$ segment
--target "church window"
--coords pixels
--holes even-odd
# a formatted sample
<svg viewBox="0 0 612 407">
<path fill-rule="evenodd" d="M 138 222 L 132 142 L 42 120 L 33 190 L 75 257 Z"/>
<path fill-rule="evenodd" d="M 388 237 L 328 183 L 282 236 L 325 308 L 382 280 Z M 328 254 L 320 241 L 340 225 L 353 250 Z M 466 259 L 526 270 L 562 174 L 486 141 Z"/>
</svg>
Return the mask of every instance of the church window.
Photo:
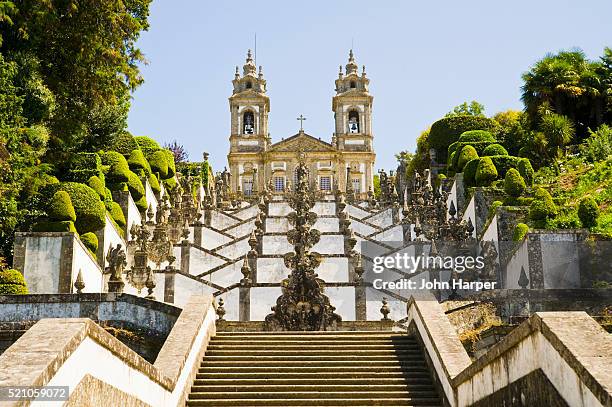
<svg viewBox="0 0 612 407">
<path fill-rule="evenodd" d="M 254 134 L 254 115 L 252 112 L 248 111 L 244 113 L 243 118 L 243 134 Z"/>
<path fill-rule="evenodd" d="M 359 178 L 353 178 L 352 181 L 352 188 L 354 192 L 359 193 L 361 192 L 361 183 Z"/>
<path fill-rule="evenodd" d="M 243 185 L 242 189 L 245 196 L 251 196 L 253 191 L 253 178 L 251 177 L 243 177 Z"/>
<path fill-rule="evenodd" d="M 246 83 L 246 89 L 252 89 L 252 82 L 248 81 Z"/>
<path fill-rule="evenodd" d="M 359 133 L 359 114 L 356 110 L 352 110 L 349 112 L 348 125 L 349 129 L 349 133 Z"/>
<path fill-rule="evenodd" d="M 320 179 L 320 189 L 323 191 L 331 191 L 331 176 L 321 176 Z"/>
<path fill-rule="evenodd" d="M 352 89 L 356 88 L 356 83 L 355 81 L 351 81 L 350 84 L 350 88 Z"/>
<path fill-rule="evenodd" d="M 278 177 L 274 177 L 274 189 L 276 192 L 280 192 L 284 191 L 285 187 L 285 177 L 277 176 Z"/>
</svg>

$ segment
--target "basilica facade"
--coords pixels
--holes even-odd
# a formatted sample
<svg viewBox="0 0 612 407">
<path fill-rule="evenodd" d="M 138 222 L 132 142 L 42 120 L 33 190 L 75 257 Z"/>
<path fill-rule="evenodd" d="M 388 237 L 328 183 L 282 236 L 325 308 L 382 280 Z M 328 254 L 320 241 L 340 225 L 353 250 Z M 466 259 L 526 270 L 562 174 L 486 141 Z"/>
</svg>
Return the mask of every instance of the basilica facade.
<svg viewBox="0 0 612 407">
<path fill-rule="evenodd" d="M 230 150 L 228 156 L 231 189 L 248 196 L 263 190 L 265 185 L 273 192 L 279 193 L 294 186 L 298 161 L 304 161 L 308 167 L 311 186 L 326 191 L 352 189 L 356 196 L 364 198 L 373 187 L 375 154 L 373 150 L 372 119 L 372 108 L 373 96 L 368 92 L 369 82 L 363 65 L 361 74 L 351 49 L 346 67 L 341 66 L 335 84 L 335 95 L 331 98 L 335 121 L 335 130 L 329 142 L 304 132 L 301 125 L 299 133 L 272 144 L 268 129 L 270 106 L 270 100 L 266 93 L 266 85 L 261 66 L 258 71 L 249 49 L 242 73 L 237 66 L 233 84 L 233 93 L 229 98 L 231 118 Z"/>
</svg>

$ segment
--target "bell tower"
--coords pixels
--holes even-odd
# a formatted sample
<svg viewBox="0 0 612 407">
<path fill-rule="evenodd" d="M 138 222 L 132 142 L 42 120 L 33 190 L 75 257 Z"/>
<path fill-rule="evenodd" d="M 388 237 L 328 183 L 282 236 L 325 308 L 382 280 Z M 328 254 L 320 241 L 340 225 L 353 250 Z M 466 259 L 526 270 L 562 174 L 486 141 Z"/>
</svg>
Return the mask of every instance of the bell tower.
<svg viewBox="0 0 612 407">
<path fill-rule="evenodd" d="M 369 79 L 367 78 L 364 64 L 361 75 L 358 71 L 358 67 L 351 49 L 348 62 L 343 73 L 342 65 L 335 83 L 336 87 L 336 94 L 331 101 L 335 119 L 335 131 L 332 143 L 341 150 L 372 151 L 372 135 L 371 124 L 373 96 L 369 95 Z"/>
<path fill-rule="evenodd" d="M 230 130 L 230 151 L 228 155 L 228 161 L 230 165 L 230 171 L 233 176 L 231 188 L 235 191 L 240 190 L 246 193 L 250 190 L 255 191 L 263 187 L 263 177 L 258 177 L 258 170 L 263 169 L 263 162 L 262 153 L 266 151 L 271 143 L 268 128 L 268 117 L 270 109 L 270 103 L 269 98 L 266 94 L 266 83 L 261 66 L 257 69 L 250 50 L 248 50 L 246 60 L 241 74 L 237 65 L 232 83 L 233 91 L 229 99 L 229 104 L 231 121 Z"/>
</svg>

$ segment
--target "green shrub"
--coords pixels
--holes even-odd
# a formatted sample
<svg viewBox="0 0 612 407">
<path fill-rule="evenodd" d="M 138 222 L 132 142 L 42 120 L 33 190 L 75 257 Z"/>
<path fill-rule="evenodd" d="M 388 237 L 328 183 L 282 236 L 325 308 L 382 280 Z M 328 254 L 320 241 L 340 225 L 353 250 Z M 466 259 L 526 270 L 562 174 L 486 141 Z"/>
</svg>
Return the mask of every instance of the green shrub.
<svg viewBox="0 0 612 407">
<path fill-rule="evenodd" d="M 484 149 L 483 154 L 485 156 L 508 156 L 508 152 L 507 151 L 502 145 L 498 144 L 490 144 Z"/>
<path fill-rule="evenodd" d="M 161 148 L 158 143 L 154 140 L 148 137 L 144 136 L 136 136 L 134 138 L 136 142 L 147 158 L 156 151 L 160 150 Z"/>
<path fill-rule="evenodd" d="M 476 150 L 473 146 L 467 145 L 461 149 L 458 160 L 456 168 L 457 172 L 461 172 L 466 164 L 470 161 L 478 158 L 478 154 Z"/>
<path fill-rule="evenodd" d="M 453 152 L 457 151 L 457 150 L 459 143 L 458 141 L 454 142 L 448 147 L 447 153 L 447 157 L 449 157 L 448 162 L 449 166 L 451 161 L 452 162 L 450 158 Z"/>
<path fill-rule="evenodd" d="M 166 149 L 162 149 L 164 150 L 160 150 L 165 154 L 166 160 L 168 164 L 168 178 L 174 177 L 176 173 L 176 168 L 175 164 L 174 155 L 171 150 Z"/>
<path fill-rule="evenodd" d="M 95 153 L 77 153 L 72 155 L 68 164 L 68 172 L 64 178 L 69 181 L 85 183 L 93 176 L 100 176 L 102 173 L 102 164 L 100 156 Z"/>
<path fill-rule="evenodd" d="M 110 149 L 110 150 L 118 152 L 125 156 L 129 156 L 131 152 L 139 148 L 139 145 L 134 138 L 129 132 L 123 132 L 122 134 L 118 135 L 115 139 L 113 144 Z"/>
<path fill-rule="evenodd" d="M 87 184 L 99 195 L 101 200 L 105 200 L 106 198 L 106 190 L 105 183 L 97 176 L 93 176 L 88 180 Z"/>
<path fill-rule="evenodd" d="M 116 184 L 124 182 L 128 182 L 129 178 L 129 174 L 130 170 L 127 161 L 123 155 L 117 152 L 113 151 L 109 151 L 103 154 L 102 160 L 103 164 L 109 166 L 107 174 L 108 184 Z"/>
<path fill-rule="evenodd" d="M 97 237 L 94 233 L 90 232 L 80 235 L 80 239 L 81 241 L 88 250 L 95 256 L 98 249 L 99 242 Z"/>
<path fill-rule="evenodd" d="M 143 176 L 147 175 L 151 173 L 151 169 L 149 164 L 141 150 L 133 150 L 130 155 L 128 161 L 129 168 L 135 173 L 139 176 Z"/>
<path fill-rule="evenodd" d="M 504 177 L 509 169 L 513 168 L 517 168 L 519 164 L 523 159 L 518 157 L 503 155 L 497 155 L 495 156 L 488 156 L 490 157 L 498 172 L 499 177 Z"/>
<path fill-rule="evenodd" d="M 517 167 L 518 171 L 525 181 L 526 185 L 531 187 L 533 185 L 534 177 L 534 170 L 529 159 L 524 158 L 519 161 Z"/>
<path fill-rule="evenodd" d="M 126 220 L 123 212 L 120 205 L 116 202 L 112 202 L 110 206 L 110 208 L 109 213 L 111 217 L 120 228 L 122 228 L 126 226 Z"/>
<path fill-rule="evenodd" d="M 173 191 L 177 186 L 177 183 L 175 178 L 171 178 L 163 180 L 163 184 L 165 188 L 169 191 Z"/>
<path fill-rule="evenodd" d="M 146 212 L 148 208 L 148 206 L 145 195 L 144 197 L 143 195 L 141 198 L 135 201 L 135 203 L 140 212 Z"/>
<path fill-rule="evenodd" d="M 515 227 L 513 233 L 513 241 L 518 242 L 523 241 L 525 237 L 529 231 L 529 226 L 523 223 L 518 223 Z"/>
<path fill-rule="evenodd" d="M 148 175 L 147 180 L 151 188 L 154 193 L 159 193 L 161 192 L 161 188 L 157 177 L 153 174 L 152 173 Z"/>
<path fill-rule="evenodd" d="M 492 202 L 490 208 L 489 206 L 488 218 L 490 219 L 496 212 L 497 208 L 503 206 L 503 202 L 497 200 Z"/>
<path fill-rule="evenodd" d="M 513 197 L 518 197 L 522 195 L 526 188 L 526 185 L 524 180 L 521 176 L 517 169 L 511 168 L 506 174 L 504 181 L 504 191 L 509 195 Z"/>
<path fill-rule="evenodd" d="M 153 173 L 158 173 L 160 178 L 164 180 L 170 178 L 169 173 L 169 166 L 166 154 L 160 150 L 156 151 L 149 156 L 149 162 Z"/>
<path fill-rule="evenodd" d="M 128 189 L 135 202 L 142 198 L 145 194 L 145 190 L 143 185 L 139 177 L 135 173 L 130 171 L 129 174 Z"/>
<path fill-rule="evenodd" d="M 474 159 L 466 163 L 466 164 L 463 168 L 463 179 L 466 186 L 476 186 L 476 180 L 475 178 L 477 169 L 480 159 Z"/>
<path fill-rule="evenodd" d="M 52 221 L 68 221 L 72 222 L 76 221 L 76 217 L 75 210 L 68 193 L 64 191 L 57 191 L 52 197 L 49 203 L 47 211 L 48 218 Z"/>
<path fill-rule="evenodd" d="M 495 121 L 490 118 L 467 115 L 457 115 L 443 118 L 433 123 L 428 137 L 429 145 L 437 151 L 437 162 L 445 162 L 447 155 L 447 149 L 452 143 L 458 141 L 460 135 L 465 132 L 471 130 L 494 130 L 496 126 Z"/>
<path fill-rule="evenodd" d="M 466 131 L 461 134 L 459 138 L 459 142 L 489 142 L 494 143 L 496 140 L 494 136 L 489 131 L 483 130 L 469 130 L 471 131 Z"/>
<path fill-rule="evenodd" d="M 599 216 L 599 208 L 596 201 L 592 197 L 588 196 L 580 201 L 578 208 L 578 216 L 581 222 L 584 227 L 589 228 L 593 227 L 597 225 L 597 220 Z"/>
<path fill-rule="evenodd" d="M 464 147 L 469 145 L 475 149 L 479 157 L 482 157 L 484 151 L 487 146 L 491 145 L 491 142 L 457 142 L 456 150 L 457 154 L 455 154 L 451 164 L 451 166 L 456 168 L 458 165 L 458 161 L 460 154 Z"/>
<path fill-rule="evenodd" d="M 538 188 L 535 192 L 533 201 L 530 206 L 529 218 L 534 221 L 537 227 L 542 227 L 546 220 L 557 214 L 557 208 L 549 192 L 542 188 Z"/>
<path fill-rule="evenodd" d="M 482 157 L 479 161 L 476 171 L 475 178 L 476 184 L 479 186 L 489 186 L 498 176 L 497 170 L 490 157 Z"/>
<path fill-rule="evenodd" d="M 32 230 L 36 232 L 69 232 L 78 233 L 75 227 L 74 222 L 70 221 L 42 221 L 44 222 L 39 222 L 34 225 Z"/>
<path fill-rule="evenodd" d="M 612 127 L 605 124 L 603 124 L 594 132 L 589 130 L 590 135 L 589 136 L 580 147 L 581 155 L 591 162 L 594 162 L 606 159 L 608 156 L 612 155 Z"/>
<path fill-rule="evenodd" d="M 81 233 L 94 232 L 104 227 L 105 223 L 105 207 L 98 194 L 91 188 L 84 184 L 68 182 L 48 185 L 43 188 L 43 195 L 50 197 L 58 191 L 66 191 L 70 197 L 72 203 L 76 214 L 76 220 L 75 225 L 78 232 Z"/>
<path fill-rule="evenodd" d="M 447 166 L 450 170 L 454 170 L 456 165 L 457 152 L 455 151 L 453 151 L 449 153 L 448 159 Z"/>
<path fill-rule="evenodd" d="M 28 294 L 28 291 L 25 280 L 23 276 L 18 270 L 10 269 L 0 270 L 0 295 L 21 295 Z"/>
</svg>

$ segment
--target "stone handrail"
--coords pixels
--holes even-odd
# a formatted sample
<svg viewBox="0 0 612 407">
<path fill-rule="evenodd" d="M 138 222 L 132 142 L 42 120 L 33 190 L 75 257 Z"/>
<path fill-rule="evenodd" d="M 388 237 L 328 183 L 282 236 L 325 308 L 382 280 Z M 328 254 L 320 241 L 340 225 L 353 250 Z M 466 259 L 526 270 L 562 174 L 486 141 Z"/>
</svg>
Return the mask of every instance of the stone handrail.
<svg viewBox="0 0 612 407">
<path fill-rule="evenodd" d="M 543 397 L 562 398 L 569 406 L 612 406 L 612 337 L 584 312 L 542 312 L 533 315 L 480 358 L 472 363 L 441 306 L 433 297 L 426 294 L 418 298 L 411 298 L 408 304 L 408 321 L 410 328 L 422 341 L 430 364 L 435 371 L 436 380 L 447 404 L 451 406 L 492 405 L 512 404 L 512 397 L 526 398 L 521 405 L 537 402 L 542 403 Z M 551 384 L 555 390 L 548 391 L 542 383 Z"/>
<path fill-rule="evenodd" d="M 212 296 L 193 296 L 184 308 L 159 353 L 155 363 L 151 364 L 92 321 L 84 318 L 64 319 L 43 319 L 38 322 L 0 356 L 0 386 L 69 386 L 69 405 L 131 405 L 176 406 L 184 404 L 194 378 L 210 338 L 215 335 L 215 312 Z M 30 401 L 7 402 L 7 406 L 30 406 Z"/>
</svg>

